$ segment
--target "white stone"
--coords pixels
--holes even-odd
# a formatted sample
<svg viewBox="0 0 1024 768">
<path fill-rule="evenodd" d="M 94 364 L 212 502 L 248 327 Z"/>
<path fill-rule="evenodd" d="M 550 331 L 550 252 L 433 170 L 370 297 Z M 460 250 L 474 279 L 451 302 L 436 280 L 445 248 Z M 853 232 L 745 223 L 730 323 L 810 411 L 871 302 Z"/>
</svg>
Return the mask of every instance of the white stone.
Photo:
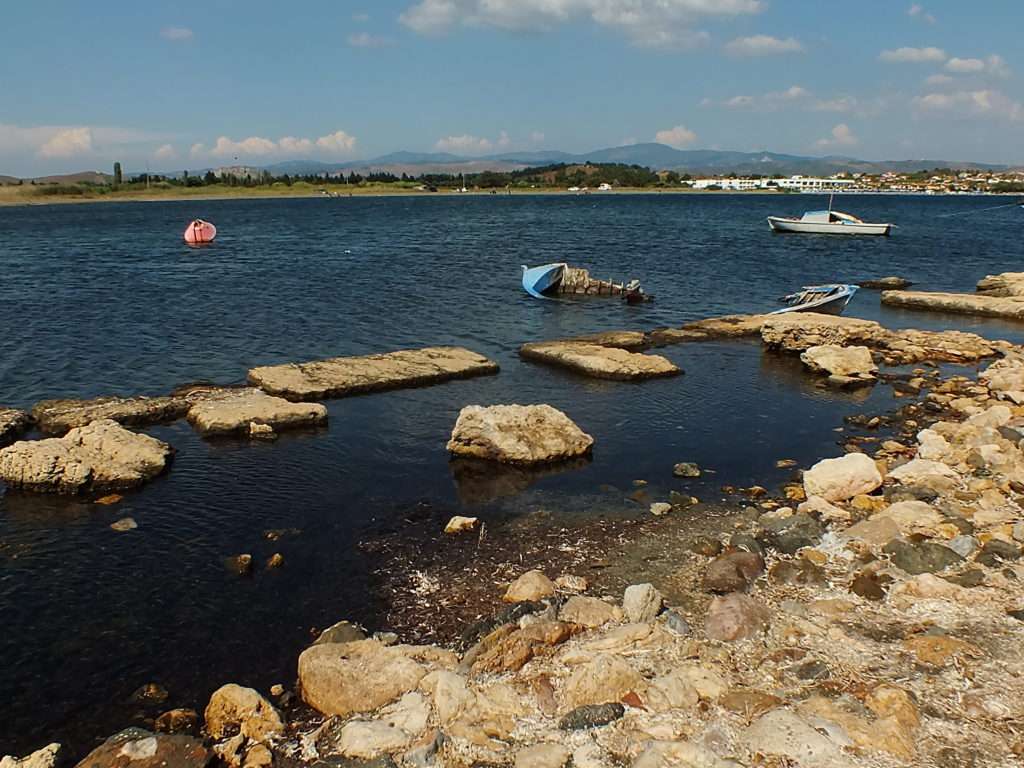
<svg viewBox="0 0 1024 768">
<path fill-rule="evenodd" d="M 958 478 L 957 473 L 944 463 L 922 459 L 915 459 L 889 472 L 889 477 L 904 485 L 912 485 L 922 483 L 926 478 L 941 477 L 953 480 Z"/>
<path fill-rule="evenodd" d="M 742 740 L 753 752 L 789 758 L 802 768 L 837 768 L 851 765 L 840 746 L 795 713 L 782 709 L 775 709 L 765 714 L 751 725 L 742 735 Z"/>
<path fill-rule="evenodd" d="M 20 759 L 12 756 L 5 756 L 0 759 L 0 768 L 56 768 L 62 745 L 58 743 L 52 743 Z"/>
<path fill-rule="evenodd" d="M 649 623 L 657 616 L 661 609 L 663 601 L 661 593 L 650 583 L 632 585 L 626 588 L 623 599 L 623 611 L 628 621 L 632 623 Z"/>
<path fill-rule="evenodd" d="M 456 534 L 473 530 L 479 525 L 479 519 L 475 517 L 453 516 L 446 525 L 444 531 L 447 534 Z"/>
<path fill-rule="evenodd" d="M 565 414 L 549 405 L 498 405 L 487 407 L 473 405 L 462 408 L 446 448 L 455 456 L 491 460 L 507 463 L 525 465 L 554 462 L 589 455 L 594 439 L 584 432 Z"/>
<path fill-rule="evenodd" d="M 830 502 L 843 501 L 860 494 L 866 494 L 878 488 L 882 483 L 882 478 L 873 460 L 865 454 L 851 453 L 841 457 L 820 461 L 804 473 L 803 481 L 807 497 L 818 496 Z"/>
<path fill-rule="evenodd" d="M 571 757 L 570 749 L 560 744 L 547 743 L 535 745 L 521 749 L 515 754 L 515 768 L 563 768 Z"/>
<path fill-rule="evenodd" d="M 650 505 L 650 512 L 655 516 L 664 516 L 672 511 L 672 505 L 664 502 L 655 502 Z"/>
<path fill-rule="evenodd" d="M 514 603 L 539 600 L 552 596 L 555 592 L 555 585 L 547 576 L 537 570 L 531 570 L 518 577 L 508 588 L 503 598 L 505 602 Z"/>
<path fill-rule="evenodd" d="M 814 372 L 823 374 L 867 379 L 872 378 L 877 369 L 869 349 L 863 346 L 851 346 L 847 347 L 829 344 L 810 347 L 801 354 L 801 361 Z"/>
</svg>

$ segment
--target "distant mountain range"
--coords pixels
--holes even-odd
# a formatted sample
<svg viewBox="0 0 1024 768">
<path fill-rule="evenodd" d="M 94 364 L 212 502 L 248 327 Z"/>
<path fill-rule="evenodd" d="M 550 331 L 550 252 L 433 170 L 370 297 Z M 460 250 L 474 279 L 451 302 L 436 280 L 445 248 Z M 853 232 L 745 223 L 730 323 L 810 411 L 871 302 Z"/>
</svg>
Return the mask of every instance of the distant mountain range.
<svg viewBox="0 0 1024 768">
<path fill-rule="evenodd" d="M 658 143 L 642 143 L 602 149 L 578 154 L 549 150 L 508 152 L 481 157 L 471 157 L 442 152 L 430 153 L 399 151 L 371 159 L 332 163 L 309 160 L 291 160 L 260 167 L 276 175 L 297 175 L 354 171 L 363 174 L 373 171 L 416 176 L 426 173 L 450 174 L 475 173 L 487 170 L 506 172 L 536 166 L 563 163 L 619 163 L 644 166 L 656 170 L 672 170 L 693 175 L 753 174 L 768 175 L 772 174 L 818 176 L 844 172 L 853 173 L 912 172 L 937 168 L 950 168 L 1005 171 L 1011 166 L 946 160 L 867 161 L 845 156 L 814 157 L 766 152 L 750 152 L 707 150 L 682 150 Z M 110 175 L 96 172 L 35 178 L 37 182 L 107 181 Z M 18 183 L 16 177 L 0 176 L 0 183 Z M 188 169 L 191 174 L 203 174 L 208 168 Z"/>
<path fill-rule="evenodd" d="M 468 157 L 445 153 L 396 152 L 369 160 L 333 164 L 298 160 L 275 164 L 267 167 L 270 172 L 297 174 L 348 171 L 366 172 L 371 170 L 401 174 L 478 172 L 482 170 L 508 171 L 527 167 L 559 163 L 619 163 L 644 166 L 656 170 L 671 170 L 694 175 L 739 174 L 828 175 L 840 172 L 910 172 L 941 167 L 987 170 L 1006 170 L 1009 166 L 944 160 L 867 161 L 845 156 L 814 157 L 765 152 L 750 152 L 707 150 L 682 150 L 658 143 L 643 143 L 603 149 L 577 154 L 558 151 L 533 151 L 509 152 L 480 157 Z"/>
</svg>

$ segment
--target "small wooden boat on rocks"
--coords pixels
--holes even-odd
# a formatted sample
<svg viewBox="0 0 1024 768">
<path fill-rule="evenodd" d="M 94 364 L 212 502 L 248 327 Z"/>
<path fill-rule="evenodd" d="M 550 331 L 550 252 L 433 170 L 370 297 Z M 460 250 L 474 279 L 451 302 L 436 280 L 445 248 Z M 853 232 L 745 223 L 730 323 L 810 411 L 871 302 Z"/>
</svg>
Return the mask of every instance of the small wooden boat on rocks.
<svg viewBox="0 0 1024 768">
<path fill-rule="evenodd" d="M 212 223 L 199 219 L 191 221 L 184 233 L 184 239 L 187 244 L 196 245 L 211 243 L 215 239 L 217 232 L 216 228 Z"/>
<path fill-rule="evenodd" d="M 780 314 L 796 312 L 810 312 L 839 315 L 843 312 L 857 290 L 859 286 L 848 284 L 827 284 L 814 286 L 806 286 L 800 291 L 782 297 L 781 301 L 789 305 L 769 314 Z"/>
<path fill-rule="evenodd" d="M 639 303 L 651 300 L 652 297 L 645 293 L 636 279 L 623 283 L 592 278 L 587 269 L 573 267 L 563 262 L 530 267 L 522 265 L 522 284 L 527 293 L 537 298 L 551 298 L 560 295 L 617 296 L 630 303 Z"/>
</svg>

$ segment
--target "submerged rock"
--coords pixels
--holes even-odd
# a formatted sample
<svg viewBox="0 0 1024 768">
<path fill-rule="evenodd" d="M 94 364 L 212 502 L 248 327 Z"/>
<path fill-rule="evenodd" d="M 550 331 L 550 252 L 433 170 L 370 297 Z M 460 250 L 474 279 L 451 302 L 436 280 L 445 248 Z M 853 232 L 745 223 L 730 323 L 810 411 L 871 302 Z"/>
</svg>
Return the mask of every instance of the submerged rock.
<svg viewBox="0 0 1024 768">
<path fill-rule="evenodd" d="M 128 431 L 112 420 L 102 420 L 71 430 L 65 437 L 31 441 L 22 441 L 0 451 L 0 476 L 9 486 L 31 491 L 73 494 L 84 492 L 98 492 L 136 487 L 154 478 L 164 470 L 173 450 L 169 445 L 152 437 Z"/>
<path fill-rule="evenodd" d="M 886 277 L 865 280 L 858 283 L 859 287 L 867 289 L 880 290 L 901 290 L 909 287 L 914 284 L 905 278 L 897 276 L 888 276 Z"/>
<path fill-rule="evenodd" d="M 201 435 L 208 436 L 248 433 L 259 437 L 259 428 L 254 432 L 253 425 L 272 428 L 270 432 L 321 425 L 327 422 L 327 409 L 321 404 L 294 403 L 279 397 L 274 397 L 254 388 L 225 390 L 219 395 L 209 397 L 191 406 L 187 414 L 188 420 Z"/>
<path fill-rule="evenodd" d="M 676 464 L 673 469 L 673 474 L 675 477 L 686 478 L 699 478 L 701 475 L 701 469 L 696 463 L 690 462 L 682 462 Z"/>
<path fill-rule="evenodd" d="M 522 465 L 550 463 L 590 455 L 594 439 L 584 432 L 565 414 L 549 405 L 498 405 L 487 407 L 472 405 L 461 410 L 446 449 L 455 456 L 489 460 Z"/>
<path fill-rule="evenodd" d="M 248 374 L 248 380 L 266 392 L 293 400 L 313 400 L 407 387 L 425 386 L 450 380 L 497 373 L 498 366 L 483 356 L 462 347 L 432 347 L 356 357 L 343 357 L 303 363 L 252 368 Z"/>
<path fill-rule="evenodd" d="M 637 353 L 613 347 L 569 341 L 565 342 L 548 342 L 525 344 L 520 349 L 520 354 L 523 358 L 554 365 L 597 378 L 629 381 L 678 375 L 683 371 L 666 358 L 658 355 Z"/>
</svg>

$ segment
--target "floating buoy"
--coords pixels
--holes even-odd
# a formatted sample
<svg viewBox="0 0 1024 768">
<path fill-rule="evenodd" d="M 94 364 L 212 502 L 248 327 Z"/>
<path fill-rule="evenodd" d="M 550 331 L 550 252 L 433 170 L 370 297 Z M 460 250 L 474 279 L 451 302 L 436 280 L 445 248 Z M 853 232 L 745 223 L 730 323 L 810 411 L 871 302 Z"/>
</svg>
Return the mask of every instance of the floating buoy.
<svg viewBox="0 0 1024 768">
<path fill-rule="evenodd" d="M 184 238 L 185 242 L 191 245 L 195 245 L 209 243 L 215 239 L 217 232 L 216 228 L 212 223 L 199 219 L 195 219 L 189 224 L 184 233 Z"/>
</svg>

